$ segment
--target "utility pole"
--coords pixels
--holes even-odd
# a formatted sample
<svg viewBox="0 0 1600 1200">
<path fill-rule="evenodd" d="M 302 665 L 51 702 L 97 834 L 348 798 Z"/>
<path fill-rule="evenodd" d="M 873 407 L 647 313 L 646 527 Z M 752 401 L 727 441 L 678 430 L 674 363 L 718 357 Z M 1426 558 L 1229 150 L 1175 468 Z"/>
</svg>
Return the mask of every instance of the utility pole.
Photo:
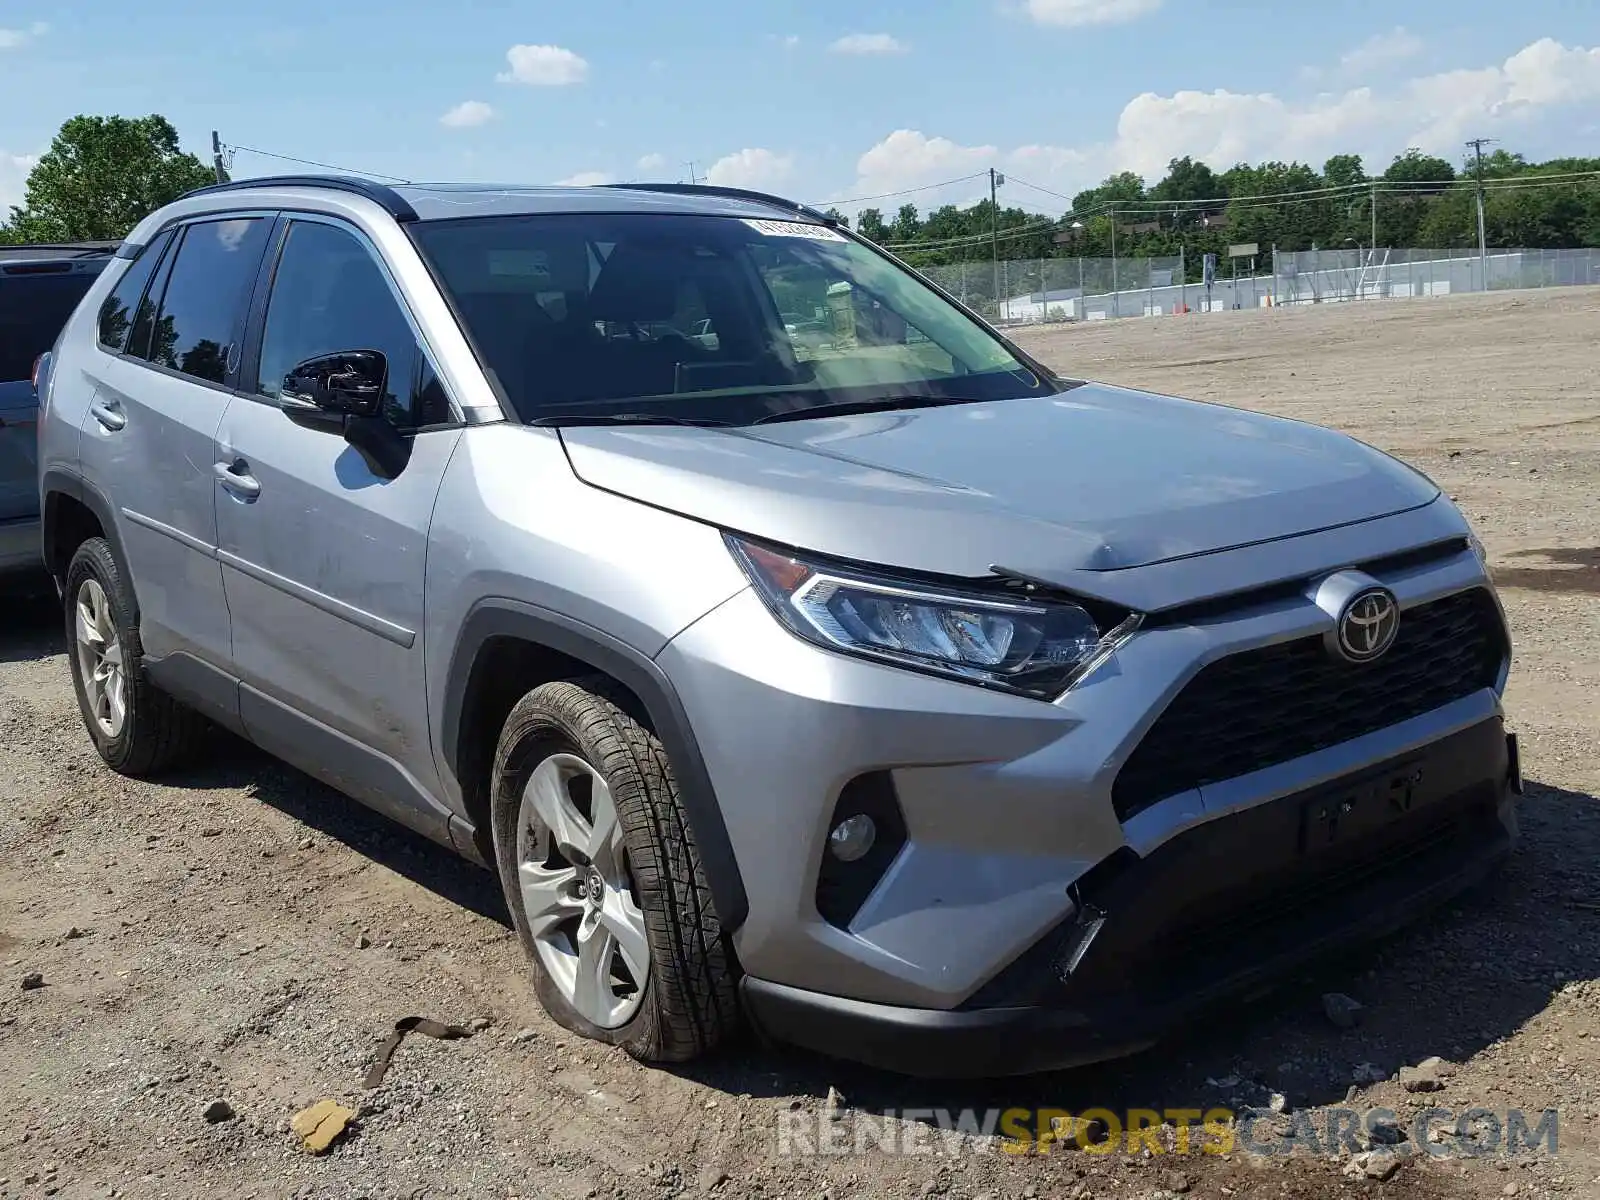
<svg viewBox="0 0 1600 1200">
<path fill-rule="evenodd" d="M 997 321 L 1000 316 L 1000 279 L 998 249 L 998 217 L 997 188 L 1006 181 L 1004 175 L 997 172 L 995 168 L 991 167 L 989 173 L 991 188 L 991 236 L 993 291 L 996 307 Z"/>
<path fill-rule="evenodd" d="M 1370 196 L 1371 220 L 1372 233 L 1371 238 L 1371 249 L 1374 257 L 1378 235 L 1377 200 L 1376 182 L 1371 183 Z"/>
<path fill-rule="evenodd" d="M 218 131 L 214 130 L 211 133 L 215 179 L 218 184 L 229 182 L 225 169 L 222 147 Z"/>
<path fill-rule="evenodd" d="M 1480 266 L 1483 290 L 1488 290 L 1485 218 L 1485 198 L 1482 149 L 1484 145 L 1493 143 L 1496 139 L 1482 138 L 1468 140 L 1465 144 L 1475 151 L 1476 199 L 1478 240 L 1480 255 Z"/>
<path fill-rule="evenodd" d="M 686 163 L 689 170 L 690 177 L 689 181 L 692 186 L 699 184 L 696 175 L 696 163 L 692 160 Z"/>
<path fill-rule="evenodd" d="M 1111 208 L 1109 214 L 1111 227 L 1110 231 L 1112 266 L 1112 285 L 1113 317 L 1120 317 L 1120 301 L 1116 239 L 1117 227 L 1115 209 Z"/>
</svg>

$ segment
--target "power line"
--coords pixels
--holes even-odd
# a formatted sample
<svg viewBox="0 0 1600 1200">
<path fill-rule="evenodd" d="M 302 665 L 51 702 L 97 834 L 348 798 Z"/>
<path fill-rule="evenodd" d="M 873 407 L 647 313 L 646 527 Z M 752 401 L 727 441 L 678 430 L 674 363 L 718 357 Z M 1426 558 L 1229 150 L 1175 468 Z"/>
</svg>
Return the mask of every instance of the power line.
<svg viewBox="0 0 1600 1200">
<path fill-rule="evenodd" d="M 915 250 L 946 249 L 989 242 L 994 239 L 988 231 L 980 234 L 968 235 L 928 242 L 913 242 L 883 243 L 884 248 L 894 250 L 902 249 Z M 1055 220 L 1045 220 L 1000 231 L 994 236 L 1000 241 L 1012 240 L 1045 232 L 1060 227 L 1060 222 Z"/>
<path fill-rule="evenodd" d="M 279 160 L 353 175 L 364 176 L 405 184 L 412 182 L 402 177 L 378 172 L 366 171 L 241 145 L 230 145 L 225 148 L 231 153 L 244 152 Z"/>
<path fill-rule="evenodd" d="M 978 172 L 962 177 L 900 190 L 872 195 L 815 202 L 813 206 L 818 207 L 863 203 L 870 201 L 894 198 L 937 189 L 960 183 L 983 178 L 988 172 Z"/>
</svg>

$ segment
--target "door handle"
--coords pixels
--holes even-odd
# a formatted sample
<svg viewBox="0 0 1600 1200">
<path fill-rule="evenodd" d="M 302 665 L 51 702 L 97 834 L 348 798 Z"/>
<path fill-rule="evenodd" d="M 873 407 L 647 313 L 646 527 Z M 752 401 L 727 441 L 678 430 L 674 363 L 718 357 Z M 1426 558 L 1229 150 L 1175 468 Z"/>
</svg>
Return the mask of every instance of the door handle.
<svg viewBox="0 0 1600 1200">
<path fill-rule="evenodd" d="M 261 491 L 261 484 L 248 470 L 248 466 L 243 459 L 236 459 L 230 462 L 218 462 L 214 464 L 214 474 L 223 487 L 238 498 L 245 500 L 253 500 L 258 497 Z"/>
<path fill-rule="evenodd" d="M 116 405 L 96 400 L 90 404 L 90 411 L 95 420 L 108 432 L 117 432 L 123 429 L 127 423 L 127 417 Z"/>
</svg>

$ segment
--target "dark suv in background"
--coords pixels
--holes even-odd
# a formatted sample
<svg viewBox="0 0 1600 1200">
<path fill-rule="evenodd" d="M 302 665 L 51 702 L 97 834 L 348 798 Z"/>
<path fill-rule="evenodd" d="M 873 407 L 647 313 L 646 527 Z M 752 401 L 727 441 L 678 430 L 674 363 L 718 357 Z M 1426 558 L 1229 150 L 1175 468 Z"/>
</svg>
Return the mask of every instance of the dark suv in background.
<svg viewBox="0 0 1600 1200">
<path fill-rule="evenodd" d="M 50 350 L 73 311 L 113 254 L 118 242 L 0 247 L 0 574 L 41 568 L 36 447 L 37 402 L 34 379 L 36 362 Z"/>
</svg>

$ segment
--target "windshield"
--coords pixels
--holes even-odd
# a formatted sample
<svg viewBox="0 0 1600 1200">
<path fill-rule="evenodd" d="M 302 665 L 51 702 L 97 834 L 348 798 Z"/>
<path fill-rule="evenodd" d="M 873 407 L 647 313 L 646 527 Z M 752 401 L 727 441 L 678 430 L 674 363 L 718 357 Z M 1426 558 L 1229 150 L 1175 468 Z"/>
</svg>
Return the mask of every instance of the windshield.
<svg viewBox="0 0 1600 1200">
<path fill-rule="evenodd" d="M 525 422 L 568 415 L 744 422 L 842 405 L 1008 399 L 1054 391 L 985 327 L 952 306 L 916 276 L 825 224 L 710 216 L 641 214 L 556 214 L 424 222 L 409 227 L 452 302 L 492 379 Z"/>
</svg>

